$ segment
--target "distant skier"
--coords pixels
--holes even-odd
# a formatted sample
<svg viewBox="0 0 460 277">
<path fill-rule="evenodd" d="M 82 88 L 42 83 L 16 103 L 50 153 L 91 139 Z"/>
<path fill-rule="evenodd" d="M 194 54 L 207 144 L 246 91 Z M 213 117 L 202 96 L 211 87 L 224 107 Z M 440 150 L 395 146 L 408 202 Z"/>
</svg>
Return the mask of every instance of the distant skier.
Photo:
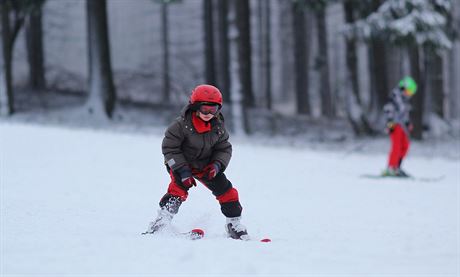
<svg viewBox="0 0 460 277">
<path fill-rule="evenodd" d="M 392 90 L 389 101 L 384 107 L 384 112 L 386 119 L 386 130 L 390 137 L 391 141 L 391 147 L 388 160 L 388 167 L 381 175 L 386 176 L 409 177 L 407 173 L 402 170 L 401 166 L 410 146 L 409 134 L 412 130 L 413 126 L 410 120 L 409 114 L 411 107 L 409 103 L 410 98 L 416 93 L 417 85 L 415 81 L 410 77 L 404 77 L 399 83 L 398 87 Z"/>
<path fill-rule="evenodd" d="M 218 88 L 210 85 L 199 85 L 193 90 L 189 100 L 189 104 L 184 107 L 181 113 L 166 130 L 162 145 L 162 149 L 166 167 L 170 175 L 171 179 L 167 192 L 161 199 L 159 204 L 160 208 L 157 218 L 150 224 L 146 233 L 154 233 L 170 224 L 174 215 L 178 213 L 179 207 L 188 198 L 188 191 L 192 186 L 196 186 L 195 178 L 205 185 L 213 194 L 220 204 L 221 212 L 227 217 L 225 228 L 229 237 L 236 239 L 249 239 L 248 234 L 245 226 L 240 223 L 242 208 L 239 201 L 238 191 L 233 186 L 224 173 L 232 156 L 232 146 L 228 140 L 229 135 L 224 126 L 224 118 L 220 112 L 222 105 L 222 95 Z"/>
</svg>

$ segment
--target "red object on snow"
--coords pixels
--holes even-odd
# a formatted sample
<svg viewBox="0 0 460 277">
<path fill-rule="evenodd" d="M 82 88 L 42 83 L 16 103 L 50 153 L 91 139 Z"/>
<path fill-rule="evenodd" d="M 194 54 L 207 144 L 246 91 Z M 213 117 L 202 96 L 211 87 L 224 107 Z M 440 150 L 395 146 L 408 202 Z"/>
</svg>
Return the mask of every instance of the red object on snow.
<svg viewBox="0 0 460 277">
<path fill-rule="evenodd" d="M 267 238 L 263 238 L 265 239 L 262 239 L 259 241 L 264 242 L 271 242 L 271 239 Z"/>
<path fill-rule="evenodd" d="M 195 233 L 201 236 L 202 238 L 204 235 L 204 231 L 201 229 L 194 229 L 190 232 Z"/>
</svg>

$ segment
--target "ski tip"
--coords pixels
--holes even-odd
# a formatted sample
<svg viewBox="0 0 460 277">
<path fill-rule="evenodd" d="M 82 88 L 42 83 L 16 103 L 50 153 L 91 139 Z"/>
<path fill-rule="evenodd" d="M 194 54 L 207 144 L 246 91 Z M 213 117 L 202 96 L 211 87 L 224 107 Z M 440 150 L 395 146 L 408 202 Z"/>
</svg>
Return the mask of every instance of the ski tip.
<svg viewBox="0 0 460 277">
<path fill-rule="evenodd" d="M 271 239 L 267 238 L 264 238 L 259 241 L 263 242 L 267 242 L 265 243 L 270 242 L 271 242 Z"/>
<path fill-rule="evenodd" d="M 198 229 L 193 229 L 191 232 L 196 234 L 202 237 L 204 236 L 204 231 L 201 229 L 196 228 Z"/>
</svg>

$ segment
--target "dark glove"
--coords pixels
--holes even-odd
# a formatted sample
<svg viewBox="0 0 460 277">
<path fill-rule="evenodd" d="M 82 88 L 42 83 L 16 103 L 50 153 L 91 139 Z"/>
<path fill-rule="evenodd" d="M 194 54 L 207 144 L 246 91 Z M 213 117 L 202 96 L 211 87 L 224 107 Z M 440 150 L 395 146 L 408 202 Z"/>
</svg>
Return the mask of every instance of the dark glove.
<svg viewBox="0 0 460 277">
<path fill-rule="evenodd" d="M 189 188 L 193 186 L 196 186 L 196 182 L 194 178 L 193 177 L 192 172 L 189 166 L 187 165 L 181 167 L 175 171 L 180 178 L 181 183 L 186 187 Z"/>
<path fill-rule="evenodd" d="M 203 178 L 209 180 L 213 180 L 220 171 L 221 167 L 221 165 L 219 162 L 215 161 L 210 164 L 206 166 L 203 170 Z"/>
</svg>

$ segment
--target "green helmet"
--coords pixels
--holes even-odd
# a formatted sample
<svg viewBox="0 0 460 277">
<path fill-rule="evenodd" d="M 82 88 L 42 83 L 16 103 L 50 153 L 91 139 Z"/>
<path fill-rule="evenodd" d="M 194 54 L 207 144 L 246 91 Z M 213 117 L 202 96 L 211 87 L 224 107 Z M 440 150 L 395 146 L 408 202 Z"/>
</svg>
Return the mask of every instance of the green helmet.
<svg viewBox="0 0 460 277">
<path fill-rule="evenodd" d="M 399 82 L 399 87 L 405 90 L 405 92 L 409 94 L 409 96 L 411 96 L 415 94 L 417 90 L 417 85 L 413 78 L 406 76 Z"/>
</svg>

